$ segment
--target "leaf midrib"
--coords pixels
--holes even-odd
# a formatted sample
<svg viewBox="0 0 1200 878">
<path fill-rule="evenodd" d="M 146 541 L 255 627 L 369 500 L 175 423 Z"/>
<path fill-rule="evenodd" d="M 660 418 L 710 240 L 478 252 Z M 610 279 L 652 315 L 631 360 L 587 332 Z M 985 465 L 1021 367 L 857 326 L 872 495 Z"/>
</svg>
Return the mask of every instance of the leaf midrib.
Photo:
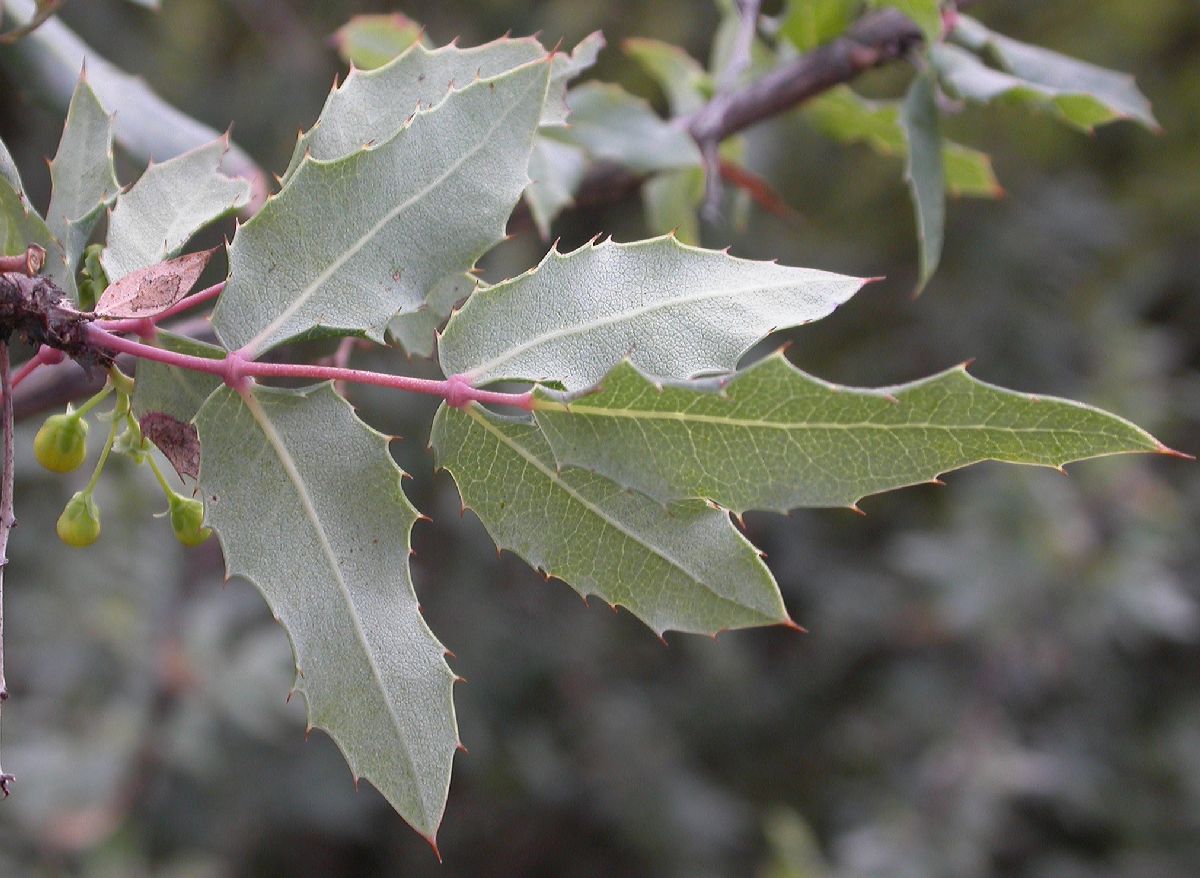
<svg viewBox="0 0 1200 878">
<path fill-rule="evenodd" d="M 534 79 L 511 105 L 495 122 L 473 148 L 464 153 L 432 182 L 383 216 L 379 221 L 360 237 L 318 275 L 279 316 L 243 346 L 243 352 L 252 358 L 261 352 L 259 346 L 297 313 L 342 266 L 385 227 L 410 208 L 448 180 L 467 161 L 473 158 L 488 145 L 493 135 L 509 117 L 522 105 L 523 99 L 542 80 Z M 346 160 L 341 158 L 338 162 L 320 163 L 310 159 L 314 165 L 328 166 Z M 403 129 L 393 137 L 401 137 L 412 130 L 411 126 Z M 295 172 L 298 177 L 304 165 Z"/>
<path fill-rule="evenodd" d="M 355 632 L 393 724 L 397 739 L 409 769 L 409 776 L 428 815 L 423 786 L 415 780 L 418 776 L 414 759 L 403 732 L 403 727 L 387 694 L 387 688 L 384 684 L 352 596 L 338 564 L 336 553 L 326 537 L 325 530 L 300 473 L 282 438 L 259 401 L 251 392 L 240 397 L 274 450 L 300 500 L 304 513 L 317 535 L 320 547 L 347 606 Z"/>
</svg>

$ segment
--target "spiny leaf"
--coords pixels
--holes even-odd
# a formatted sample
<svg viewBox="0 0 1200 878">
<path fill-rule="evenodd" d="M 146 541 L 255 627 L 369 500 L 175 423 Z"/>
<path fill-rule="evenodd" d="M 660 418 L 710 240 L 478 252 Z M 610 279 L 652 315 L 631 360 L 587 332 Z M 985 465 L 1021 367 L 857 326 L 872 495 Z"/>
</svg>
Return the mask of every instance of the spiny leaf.
<svg viewBox="0 0 1200 878">
<path fill-rule="evenodd" d="M 826 272 L 734 258 L 725 253 L 689 247 L 667 236 L 630 244 L 592 243 L 564 256 L 553 249 L 533 271 L 475 294 L 451 319 L 440 342 L 440 361 L 447 374 L 464 373 L 476 384 L 506 379 L 556 382 L 571 390 L 589 387 L 626 355 L 646 372 L 668 378 L 686 378 L 702 372 L 730 371 L 748 348 L 774 329 L 806 323 L 828 315 L 862 286 L 863 280 Z"/>
<path fill-rule="evenodd" d="M 17 194 L 24 196 L 23 182 L 13 159 L 5 144 L 0 139 L 0 177 L 7 181 Z"/>
<path fill-rule="evenodd" d="M 437 332 L 455 307 L 481 285 L 481 281 L 469 274 L 460 274 L 438 281 L 429 293 L 423 307 L 418 310 L 399 314 L 390 322 L 387 331 L 389 342 L 400 345 L 409 356 L 432 357 L 434 350 Z"/>
<path fill-rule="evenodd" d="M 433 109 L 419 113 L 389 141 L 331 162 L 308 159 L 302 163 L 287 186 L 239 230 L 230 248 L 231 276 L 213 314 L 213 326 L 228 349 L 244 347 L 253 356 L 287 340 L 320 334 L 360 334 L 380 341 L 390 319 L 400 311 L 419 309 L 428 290 L 442 278 L 471 270 L 478 257 L 505 236 L 505 221 L 528 180 L 526 172 L 534 135 L 545 99 L 550 64 L 540 61 L 452 93 Z"/>
<path fill-rule="evenodd" d="M 110 281 L 115 282 L 126 275 L 175 256 L 199 230 L 245 205 L 249 201 L 250 187 L 246 181 L 228 178 L 220 172 L 221 161 L 229 146 L 228 137 L 223 137 L 164 162 L 150 165 L 134 185 L 118 196 L 109 221 L 108 239 L 101 261 Z"/>
<path fill-rule="evenodd" d="M 940 261 L 943 243 L 945 218 L 945 173 L 942 153 L 939 115 L 933 76 L 928 72 L 922 72 L 913 82 L 904 101 L 900 117 L 908 142 L 908 157 L 905 174 L 915 209 L 919 248 L 919 277 L 915 292 L 920 293 L 934 273 Z"/>
<path fill-rule="evenodd" d="M 183 422 L 191 421 L 203 403 L 222 382 L 219 377 L 206 373 L 176 367 L 144 359 L 137 366 L 135 389 L 131 402 L 133 413 L 140 418 L 149 412 L 163 412 Z M 212 359 L 223 359 L 226 353 L 222 348 L 159 329 L 155 335 L 154 344 L 167 350 L 194 356 Z"/>
<path fill-rule="evenodd" d="M 81 74 L 70 103 L 63 132 L 55 158 L 49 163 L 52 187 L 46 222 L 52 233 L 63 243 L 66 265 L 73 272 L 90 235 L 104 208 L 116 195 L 120 187 L 115 174 L 112 149 L 112 118 L 100 103 L 85 77 Z"/>
<path fill-rule="evenodd" d="M 94 308 L 97 315 L 104 318 L 145 318 L 160 314 L 187 296 L 218 247 L 188 254 L 134 271 L 107 287 Z"/>
<path fill-rule="evenodd" d="M 551 222 L 565 208 L 573 203 L 575 193 L 584 177 L 588 162 L 586 152 L 581 148 L 540 135 L 535 139 L 529 165 L 529 174 L 532 181 L 525 191 L 524 197 L 536 226 L 543 239 L 549 238 Z"/>
<path fill-rule="evenodd" d="M 901 106 L 899 102 L 877 101 L 862 98 L 847 86 L 842 85 L 828 91 L 805 103 L 805 116 L 824 134 L 844 143 L 863 142 L 880 154 L 907 157 L 908 151 L 907 139 L 900 118 Z M 998 198 L 1003 192 L 995 176 L 989 157 L 980 151 L 949 141 L 943 141 L 942 152 L 947 191 L 953 196 Z"/>
<path fill-rule="evenodd" d="M 0 254 L 10 256 L 24 253 L 30 244 L 39 244 L 46 252 L 44 271 L 63 290 L 74 297 L 75 287 L 73 275 L 66 266 L 64 249 L 35 210 L 30 207 L 21 193 L 14 189 L 7 178 L 0 177 Z"/>
<path fill-rule="evenodd" d="M 545 135 L 583 148 L 594 158 L 616 162 L 638 174 L 699 165 L 701 160 L 698 147 L 686 131 L 665 121 L 654 112 L 645 101 L 626 92 L 618 86 L 606 83 L 588 82 L 571 90 L 566 98 L 571 111 L 569 127 L 546 129 Z"/>
<path fill-rule="evenodd" d="M 498 416 L 476 406 L 461 410 L 442 405 L 435 418 L 431 440 L 440 465 L 451 471 L 466 505 L 475 510 L 498 546 L 512 550 L 532 565 L 572 585 L 582 595 L 596 594 L 610 604 L 625 606 L 660 635 L 667 629 L 710 634 L 726 629 L 789 621 L 774 579 L 751 544 L 734 527 L 727 514 L 698 502 L 674 504 L 667 509 L 596 474 L 575 469 L 559 471 L 544 437 L 533 423 Z"/>
<path fill-rule="evenodd" d="M 561 465 L 585 467 L 664 501 L 693 497 L 706 498 L 732 510 L 850 506 L 865 495 L 928 481 L 945 472 L 985 460 L 1052 466 L 1101 455 L 1166 450 L 1152 436 L 1118 417 L 1080 403 L 1017 393 L 980 382 L 960 367 L 917 382 L 883 389 L 848 388 L 824 382 L 797 370 L 779 353 L 726 378 L 687 383 L 658 383 L 624 362 L 605 377 L 598 392 L 569 396 L 538 389 L 534 412 Z"/>
<path fill-rule="evenodd" d="M 348 404 L 327 384 L 299 391 L 258 387 L 243 397 L 228 388 L 217 389 L 196 416 L 203 452 L 201 484 L 210 523 L 220 537 L 230 575 L 242 575 L 257 585 L 290 636 L 297 665 L 296 690 L 306 695 L 310 725 L 326 729 L 344 754 L 355 777 L 368 779 L 415 829 L 432 841 L 443 812 L 457 736 L 451 692 L 454 678 L 444 659 L 444 650 L 421 618 L 409 571 L 410 532 L 417 515 L 400 488 L 401 472 L 390 457 L 387 438 L 357 420 Z"/>
<path fill-rule="evenodd" d="M 1159 127 L 1148 100 L 1138 89 L 1132 76 L 1097 66 L 1041 47 L 1023 43 L 992 31 L 973 18 L 959 15 L 952 36 L 954 41 L 994 62 L 997 66 L 1020 80 L 1044 87 L 1047 95 L 1056 95 L 1055 102 L 1068 121 L 1086 128 L 1118 118 L 1129 118 L 1155 131 Z"/>
<path fill-rule="evenodd" d="M 1124 118 L 1132 118 L 1152 128 L 1156 127 L 1147 105 L 1143 110 L 1125 106 L 1117 107 L 1096 96 L 1082 90 L 1086 84 L 1080 83 L 1077 87 L 1042 84 L 989 67 L 973 54 L 955 45 L 942 45 L 934 48 L 931 59 L 941 81 L 948 91 L 963 99 L 985 103 L 1003 98 L 1049 110 L 1069 124 L 1084 131 L 1092 131 L 1096 126 Z"/>
</svg>

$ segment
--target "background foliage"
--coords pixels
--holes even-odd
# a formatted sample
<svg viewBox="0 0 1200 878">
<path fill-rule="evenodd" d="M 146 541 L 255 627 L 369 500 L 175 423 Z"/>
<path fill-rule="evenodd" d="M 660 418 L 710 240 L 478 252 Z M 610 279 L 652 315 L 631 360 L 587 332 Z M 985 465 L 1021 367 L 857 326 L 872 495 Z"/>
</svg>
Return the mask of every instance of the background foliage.
<svg viewBox="0 0 1200 878">
<path fill-rule="evenodd" d="M 303 707 L 282 700 L 292 679 L 286 638 L 249 585 L 223 587 L 215 546 L 186 555 L 148 513 L 157 501 L 143 479 L 104 479 L 105 537 L 86 555 L 57 549 L 51 524 L 74 486 L 18 459 L 22 524 L 11 545 L 8 674 L 19 707 L 5 713 L 6 759 L 19 776 L 18 794 L 0 807 L 0 872 L 57 875 L 748 875 L 1190 875 L 1200 861 L 1200 547 L 1193 535 L 1200 497 L 1196 468 L 1156 458 L 1088 462 L 1063 479 L 1051 473 L 985 466 L 949 477 L 950 488 L 923 487 L 864 501 L 865 520 L 838 510 L 748 516 L 749 533 L 768 553 L 791 613 L 811 635 L 772 629 L 660 642 L 627 614 L 614 615 L 494 551 L 476 518 L 461 518 L 448 476 L 428 477 L 432 460 L 415 441 L 395 444 L 414 504 L 438 523 L 417 526 L 414 576 L 424 612 L 469 682 L 455 692 L 463 742 L 440 843 L 448 858 L 442 867 L 373 790 L 355 788 L 328 738 L 303 739 Z M 1199 247 L 1200 27 L 1190 0 L 1020 0 L 974 10 L 997 30 L 1135 74 L 1166 132 L 1157 138 L 1126 124 L 1085 137 L 1018 108 L 964 112 L 946 126 L 953 140 L 990 150 L 1008 197 L 999 203 L 952 202 L 941 270 L 915 303 L 912 219 L 897 160 L 831 143 L 797 113 L 749 132 L 746 164 L 774 182 L 800 216 L 792 222 L 755 212 L 702 231 L 705 245 L 862 276 L 888 275 L 829 318 L 796 334 L 795 362 L 828 380 L 875 385 L 914 379 L 974 356 L 974 373 L 987 381 L 1081 399 L 1128 416 L 1176 448 L 1200 448 L 1197 253 Z M 269 169 L 286 168 L 296 130 L 316 117 L 338 61 L 324 38 L 366 3 L 167 2 L 159 16 L 108 0 L 66 5 L 66 22 L 181 108 L 219 129 L 234 121 L 237 141 Z M 610 42 L 596 72 L 660 103 L 663 99 L 620 54 L 621 39 L 638 34 L 680 43 L 704 58 L 717 12 L 692 3 L 453 2 L 407 4 L 439 44 L 458 34 L 467 46 L 512 30 L 570 44 L 601 27 Z M 11 70 L 0 83 L 0 127 L 36 204 L 45 202 L 49 178 L 35 169 L 56 147 L 62 117 L 32 105 Z M 556 228 L 568 251 L 602 230 L 624 241 L 643 236 L 640 205 L 631 203 L 568 213 Z M 423 436 L 433 403 L 355 387 L 350 397 L 381 430 Z M 489 280 L 516 274 L 545 251 L 527 228 L 489 260 Z M 897 69 L 859 81 L 864 94 L 894 97 L 904 84 Z"/>
</svg>

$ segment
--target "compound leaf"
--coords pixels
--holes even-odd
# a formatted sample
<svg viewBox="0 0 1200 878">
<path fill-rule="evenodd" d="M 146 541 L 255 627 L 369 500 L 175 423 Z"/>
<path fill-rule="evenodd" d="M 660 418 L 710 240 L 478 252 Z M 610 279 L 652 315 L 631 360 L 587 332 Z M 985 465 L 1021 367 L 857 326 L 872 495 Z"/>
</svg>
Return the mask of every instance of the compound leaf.
<svg viewBox="0 0 1200 878">
<path fill-rule="evenodd" d="M 229 178 L 220 172 L 221 161 L 229 146 L 228 137 L 220 138 L 162 163 L 150 165 L 134 185 L 118 196 L 110 218 L 108 240 L 100 261 L 110 281 L 115 282 L 134 271 L 153 265 L 178 254 L 186 243 L 202 228 L 247 204 L 251 187 L 245 180 Z"/>
<path fill-rule="evenodd" d="M 284 341 L 320 334 L 360 334 L 379 341 L 394 314 L 420 308 L 429 289 L 440 279 L 469 271 L 480 255 L 504 237 L 506 220 L 527 182 L 528 159 L 546 95 L 550 63 L 537 62 L 451 93 L 433 109 L 420 112 L 390 140 L 333 161 L 304 160 L 284 189 L 240 229 L 230 249 L 231 276 L 213 314 L 213 325 L 225 347 L 256 355 Z"/>
<path fill-rule="evenodd" d="M 822 381 L 797 370 L 779 353 L 726 378 L 686 383 L 658 383 L 624 362 L 605 377 L 598 392 L 569 396 L 538 389 L 534 413 L 560 465 L 585 467 L 659 499 L 706 498 L 732 510 L 849 506 L 869 494 L 932 480 L 944 472 L 986 460 L 1053 466 L 1096 456 L 1166 450 L 1153 437 L 1125 420 L 1079 403 L 1018 393 L 979 382 L 960 367 L 914 383 L 879 389 L 847 388 Z"/>
<path fill-rule="evenodd" d="M 673 504 L 667 509 L 598 475 L 578 469 L 559 470 L 544 437 L 532 422 L 498 416 L 475 405 L 463 410 L 442 406 L 435 418 L 431 440 L 440 465 L 451 471 L 466 506 L 474 509 L 498 546 L 511 550 L 548 575 L 563 579 L 583 595 L 596 594 L 610 604 L 625 606 L 660 635 L 667 630 L 713 634 L 722 629 L 789 622 L 775 581 L 752 545 L 735 529 L 727 513 L 699 502 Z"/>
<path fill-rule="evenodd" d="M 324 728 L 342 750 L 355 777 L 367 778 L 414 828 L 432 841 L 443 812 L 457 736 L 451 691 L 454 678 L 444 659 L 444 650 L 421 618 L 409 571 L 410 532 L 417 515 L 401 489 L 401 472 L 390 456 L 387 438 L 358 420 L 347 403 L 326 384 L 302 390 L 256 387 L 244 396 L 224 387 L 215 391 L 196 416 L 203 452 L 201 483 L 209 520 L 221 539 L 229 575 L 241 575 L 256 584 L 291 638 L 297 669 L 295 688 L 307 698 L 310 726 Z"/>
<path fill-rule="evenodd" d="M 555 382 L 572 391 L 589 387 L 625 356 L 646 372 L 666 378 L 686 378 L 702 372 L 732 371 L 742 353 L 774 329 L 806 323 L 828 315 L 862 286 L 863 280 L 826 272 L 734 258 L 723 252 L 685 246 L 669 236 L 628 244 L 592 243 L 564 256 L 553 249 L 535 270 L 474 294 L 449 322 L 440 342 L 439 357 L 446 374 L 465 373 L 475 385 L 505 379 Z"/>
</svg>

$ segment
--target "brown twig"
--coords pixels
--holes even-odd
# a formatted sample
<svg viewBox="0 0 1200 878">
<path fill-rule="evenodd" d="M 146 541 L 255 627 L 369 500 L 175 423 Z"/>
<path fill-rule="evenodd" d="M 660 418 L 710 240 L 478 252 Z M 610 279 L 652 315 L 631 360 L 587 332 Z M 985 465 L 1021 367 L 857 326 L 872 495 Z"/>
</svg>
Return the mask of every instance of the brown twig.
<svg viewBox="0 0 1200 878">
<path fill-rule="evenodd" d="M 0 431 L 3 441 L 3 472 L 0 476 L 0 703 L 8 699 L 8 693 L 4 670 L 3 610 L 3 573 L 8 562 L 7 545 L 10 532 L 15 525 L 14 506 L 14 413 L 11 389 L 9 349 L 7 339 L 0 342 L 0 391 L 3 395 L 0 419 Z M 14 776 L 0 769 L 0 790 L 7 799 Z"/>
</svg>

